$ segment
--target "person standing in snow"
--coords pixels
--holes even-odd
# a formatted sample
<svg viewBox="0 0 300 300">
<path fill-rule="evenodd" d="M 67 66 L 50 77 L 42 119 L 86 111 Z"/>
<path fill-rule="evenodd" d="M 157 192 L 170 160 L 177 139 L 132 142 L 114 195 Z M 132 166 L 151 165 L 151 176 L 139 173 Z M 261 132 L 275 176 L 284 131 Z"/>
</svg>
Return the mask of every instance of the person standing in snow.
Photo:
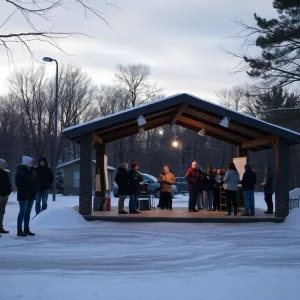
<svg viewBox="0 0 300 300">
<path fill-rule="evenodd" d="M 206 173 L 202 175 L 203 189 L 203 208 L 209 210 L 207 211 L 211 211 L 213 207 L 213 206 L 214 186 L 213 186 L 215 179 L 215 174 L 213 173 L 213 169 L 210 165 L 207 169 Z"/>
<path fill-rule="evenodd" d="M 122 163 L 120 167 L 118 169 L 115 179 L 115 181 L 118 186 L 118 193 L 119 197 L 118 204 L 118 213 L 121 214 L 128 214 L 128 212 L 124 210 L 124 202 L 126 198 L 129 194 L 129 183 L 128 164 L 126 163 Z"/>
<path fill-rule="evenodd" d="M 129 175 L 129 193 L 130 197 L 129 204 L 129 212 L 130 214 L 134 214 L 141 213 L 137 210 L 138 204 L 138 195 L 140 188 L 140 184 L 143 180 L 143 178 L 141 174 L 137 171 L 138 169 L 138 163 L 134 162 L 131 163 L 131 168 L 128 175 Z"/>
<path fill-rule="evenodd" d="M 256 177 L 256 173 L 254 172 L 249 164 L 244 165 L 245 173 L 243 174 L 242 183 L 243 190 L 244 196 L 245 209 L 245 213 L 242 214 L 242 216 L 254 216 L 255 214 L 255 206 L 254 191 L 254 187 L 257 181 Z"/>
<path fill-rule="evenodd" d="M 234 214 L 236 217 L 237 213 L 237 197 L 239 178 L 239 173 L 238 173 L 234 163 L 232 162 L 233 163 L 229 163 L 229 169 L 226 173 L 223 181 L 224 183 L 224 188 L 226 196 L 226 200 L 227 212 L 225 215 L 231 216 L 232 206 L 234 207 Z"/>
<path fill-rule="evenodd" d="M 167 209 L 172 210 L 172 186 L 176 181 L 174 175 L 170 171 L 170 170 L 169 166 L 164 166 L 162 172 L 159 176 L 157 182 L 160 183 L 160 201 L 161 209 Z"/>
<path fill-rule="evenodd" d="M 5 230 L 3 226 L 3 222 L 5 213 L 5 209 L 8 201 L 9 195 L 11 194 L 12 190 L 10 179 L 6 171 L 5 172 L 6 166 L 6 161 L 2 159 L 0 159 L 0 233 L 5 234 L 9 233 L 9 231 Z"/>
<path fill-rule="evenodd" d="M 47 205 L 49 189 L 54 180 L 53 174 L 51 170 L 48 166 L 48 162 L 47 162 L 46 158 L 41 158 L 39 161 L 39 165 L 35 170 L 37 176 L 38 186 L 38 191 L 36 195 L 36 202 L 35 207 L 36 215 L 37 215 L 42 211 L 46 210 L 47 209 Z M 41 206 L 42 203 L 42 208 Z"/>
<path fill-rule="evenodd" d="M 266 167 L 265 172 L 265 176 L 263 182 L 260 184 L 262 185 L 264 189 L 265 201 L 267 205 L 267 211 L 263 212 L 266 214 L 273 214 L 273 205 L 272 196 L 274 192 L 274 176 L 272 172 L 270 167 Z"/>
<path fill-rule="evenodd" d="M 33 158 L 26 156 L 22 156 L 22 163 L 17 169 L 15 180 L 15 184 L 17 188 L 17 199 L 19 203 L 19 208 L 20 208 L 17 221 L 17 226 L 18 230 L 17 235 L 23 237 L 29 236 L 33 236 L 36 234 L 31 232 L 29 227 L 31 210 L 33 206 L 37 191 L 37 177 L 33 167 Z M 22 226 L 24 222 L 24 232 Z"/>
</svg>

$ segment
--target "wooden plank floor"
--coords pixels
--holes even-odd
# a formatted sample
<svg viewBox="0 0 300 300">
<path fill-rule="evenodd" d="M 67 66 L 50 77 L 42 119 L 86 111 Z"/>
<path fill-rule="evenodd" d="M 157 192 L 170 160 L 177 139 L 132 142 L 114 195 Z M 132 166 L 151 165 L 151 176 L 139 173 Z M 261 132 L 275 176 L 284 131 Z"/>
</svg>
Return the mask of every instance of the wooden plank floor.
<svg viewBox="0 0 300 300">
<path fill-rule="evenodd" d="M 279 223 L 284 221 L 284 218 L 278 218 L 273 215 L 267 215 L 263 214 L 263 210 L 259 209 L 256 210 L 256 216 L 241 216 L 242 210 L 238 213 L 238 216 L 225 216 L 223 211 L 208 211 L 204 210 L 194 213 L 188 212 L 187 207 L 175 207 L 172 211 L 168 210 L 162 210 L 158 208 L 150 211 L 143 211 L 139 214 L 118 215 L 117 207 L 112 207 L 110 211 L 93 211 L 92 216 L 84 216 L 85 219 L 89 221 L 99 220 L 103 221 L 124 222 L 165 222 L 188 223 L 246 223 L 269 222 Z M 73 208 L 78 212 L 78 205 Z"/>
</svg>

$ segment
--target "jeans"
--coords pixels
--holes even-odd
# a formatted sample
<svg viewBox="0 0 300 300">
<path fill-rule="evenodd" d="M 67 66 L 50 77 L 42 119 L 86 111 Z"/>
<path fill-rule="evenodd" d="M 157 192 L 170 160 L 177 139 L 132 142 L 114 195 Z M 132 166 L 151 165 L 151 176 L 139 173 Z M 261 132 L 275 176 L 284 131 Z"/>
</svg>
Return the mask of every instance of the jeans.
<svg viewBox="0 0 300 300">
<path fill-rule="evenodd" d="M 193 210 L 194 209 L 196 208 L 198 196 L 198 189 L 191 189 L 193 190 L 189 190 L 189 209 Z"/>
<path fill-rule="evenodd" d="M 118 210 L 119 212 L 124 211 L 124 202 L 126 198 L 126 195 L 119 195 L 118 206 Z"/>
<path fill-rule="evenodd" d="M 245 213 L 247 214 L 252 213 L 250 214 L 255 214 L 254 196 L 254 191 L 244 191 L 244 197 L 245 209 Z"/>
<path fill-rule="evenodd" d="M 210 209 L 210 210 L 212 209 L 213 199 L 213 195 L 214 191 L 212 190 L 208 190 L 210 191 L 203 191 L 203 208 L 206 209 Z"/>
<path fill-rule="evenodd" d="M 138 196 L 136 195 L 130 195 L 129 206 L 129 211 L 131 212 L 136 211 L 139 206 L 138 201 Z"/>
<path fill-rule="evenodd" d="M 203 192 L 199 192 L 198 194 L 197 201 L 197 209 L 200 210 L 203 208 Z"/>
<path fill-rule="evenodd" d="M 43 191 L 39 191 L 36 195 L 36 203 L 35 207 L 36 215 L 37 215 L 42 211 L 46 210 L 47 209 L 48 191 L 49 190 L 41 190 Z M 42 209 L 41 206 L 41 201 L 42 203 Z"/>
<path fill-rule="evenodd" d="M 24 223 L 24 229 L 25 229 L 29 228 L 30 216 L 31 211 L 34 203 L 34 200 L 29 200 L 31 201 L 19 201 L 19 206 L 20 210 L 18 215 L 17 224 L 18 229 L 21 229 L 22 227 L 23 221 Z"/>
</svg>

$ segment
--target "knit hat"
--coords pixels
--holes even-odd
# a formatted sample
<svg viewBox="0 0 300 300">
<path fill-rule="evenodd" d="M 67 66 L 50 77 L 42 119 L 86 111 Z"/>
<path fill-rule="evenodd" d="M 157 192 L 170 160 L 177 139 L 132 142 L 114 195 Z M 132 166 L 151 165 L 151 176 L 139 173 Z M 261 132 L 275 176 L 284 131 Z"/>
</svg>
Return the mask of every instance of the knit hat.
<svg viewBox="0 0 300 300">
<path fill-rule="evenodd" d="M 2 168 L 5 164 L 6 166 L 6 161 L 2 159 L 0 159 L 0 168 Z"/>
<path fill-rule="evenodd" d="M 138 163 L 136 162 L 132 162 L 131 165 L 132 168 L 134 168 L 138 166 Z"/>
<path fill-rule="evenodd" d="M 27 156 L 23 156 L 22 159 L 22 163 L 23 165 L 27 165 L 29 163 L 33 161 L 33 158 Z"/>
</svg>

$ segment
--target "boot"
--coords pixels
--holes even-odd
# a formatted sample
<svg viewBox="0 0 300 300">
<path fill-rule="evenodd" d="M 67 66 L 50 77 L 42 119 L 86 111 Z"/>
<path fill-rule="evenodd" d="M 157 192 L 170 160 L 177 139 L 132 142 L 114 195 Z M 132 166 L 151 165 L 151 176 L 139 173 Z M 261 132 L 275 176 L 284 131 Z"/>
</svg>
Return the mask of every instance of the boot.
<svg viewBox="0 0 300 300">
<path fill-rule="evenodd" d="M 1 228 L 0 229 L 0 233 L 4 234 L 8 234 L 9 232 L 10 231 L 6 231 L 3 227 Z"/>
<path fill-rule="evenodd" d="M 119 214 L 128 214 L 128 212 L 124 210 L 122 210 L 117 213 Z"/>
<path fill-rule="evenodd" d="M 35 236 L 35 233 L 33 233 L 28 229 L 30 228 L 24 228 L 24 233 L 29 236 Z"/>
<path fill-rule="evenodd" d="M 17 236 L 24 237 L 25 237 L 27 236 L 28 235 L 23 232 L 22 228 L 18 228 Z"/>
</svg>

